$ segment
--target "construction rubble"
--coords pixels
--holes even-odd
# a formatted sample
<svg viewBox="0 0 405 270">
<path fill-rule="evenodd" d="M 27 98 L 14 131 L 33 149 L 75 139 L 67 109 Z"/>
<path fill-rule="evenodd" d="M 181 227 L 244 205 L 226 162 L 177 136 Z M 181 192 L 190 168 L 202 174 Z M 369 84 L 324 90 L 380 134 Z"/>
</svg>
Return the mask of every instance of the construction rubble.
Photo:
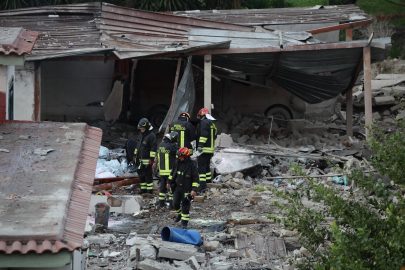
<svg viewBox="0 0 405 270">
<path fill-rule="evenodd" d="M 200 246 L 162 241 L 160 233 L 165 226 L 176 227 L 173 218 L 175 213 L 167 209 L 157 209 L 157 196 L 145 196 L 133 195 L 123 186 L 116 186 L 103 193 L 93 194 L 86 230 L 87 236 L 83 247 L 86 251 L 88 269 L 141 269 L 145 270 L 172 269 L 295 269 L 295 264 L 310 253 L 300 245 L 298 232 L 288 230 L 275 221 L 282 215 L 275 203 L 281 201 L 274 191 L 299 189 L 305 182 L 302 173 L 341 191 L 343 196 L 356 192 L 356 186 L 346 175 L 355 168 L 365 171 L 373 171 L 368 161 L 370 153 L 365 144 L 364 113 L 361 107 L 363 95 L 362 88 L 358 87 L 353 91 L 354 107 L 353 136 L 346 136 L 346 115 L 344 97 L 336 104 L 335 113 L 326 120 L 293 120 L 283 124 L 258 115 L 250 116 L 241 115 L 232 109 L 219 117 L 218 126 L 221 133 L 217 139 L 217 149 L 211 164 L 215 176 L 205 196 L 197 196 L 193 203 L 189 228 L 199 231 L 204 243 Z M 388 129 L 396 120 L 405 118 L 405 75 L 381 74 L 373 82 L 373 117 L 377 126 Z M 120 176 L 129 177 L 123 149 L 101 148 L 96 178 Z M 107 229 L 98 232 L 94 220 L 94 207 L 97 202 L 106 202 L 111 206 Z M 323 207 L 313 202 L 306 201 L 309 207 Z"/>
</svg>

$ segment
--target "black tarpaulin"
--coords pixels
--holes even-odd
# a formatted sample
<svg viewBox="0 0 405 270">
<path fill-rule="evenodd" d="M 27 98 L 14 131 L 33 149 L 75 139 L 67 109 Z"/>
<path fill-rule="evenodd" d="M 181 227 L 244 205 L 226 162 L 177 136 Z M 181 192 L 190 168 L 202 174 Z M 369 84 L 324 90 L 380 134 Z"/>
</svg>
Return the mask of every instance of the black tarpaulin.
<svg viewBox="0 0 405 270">
<path fill-rule="evenodd" d="M 362 48 L 352 48 L 348 49 L 337 49 L 313 51 L 303 51 L 272 53 L 258 53 L 231 55 L 219 55 L 214 57 L 214 65 L 237 71 L 240 71 L 248 75 L 253 75 L 264 76 L 273 80 L 288 91 L 299 97 L 305 101 L 312 104 L 321 102 L 332 98 L 347 90 L 351 83 L 357 75 L 357 66 L 362 63 Z"/>
</svg>

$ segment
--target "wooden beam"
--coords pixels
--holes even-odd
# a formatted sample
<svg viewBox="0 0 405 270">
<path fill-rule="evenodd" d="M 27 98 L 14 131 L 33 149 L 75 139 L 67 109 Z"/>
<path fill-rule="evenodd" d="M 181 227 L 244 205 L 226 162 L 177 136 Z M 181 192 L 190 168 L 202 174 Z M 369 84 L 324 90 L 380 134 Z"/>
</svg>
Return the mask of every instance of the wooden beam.
<svg viewBox="0 0 405 270">
<path fill-rule="evenodd" d="M 350 87 L 346 92 L 346 121 L 347 135 L 349 136 L 353 136 L 353 94 L 352 87 Z"/>
<path fill-rule="evenodd" d="M 360 21 L 345 23 L 336 25 L 319 28 L 306 31 L 310 33 L 313 34 L 315 34 L 324 33 L 334 31 L 342 30 L 346 29 L 350 29 L 367 26 L 372 23 L 372 19 L 369 19 Z"/>
<path fill-rule="evenodd" d="M 351 42 L 346 42 L 326 43 L 312 44 L 294 45 L 286 46 L 282 48 L 276 47 L 247 48 L 241 48 L 219 49 L 207 49 L 197 50 L 193 52 L 190 52 L 190 55 L 206 55 L 229 54 L 256 53 L 272 53 L 277 52 L 300 51 L 325 50 L 332 49 L 341 49 L 362 48 L 368 45 L 368 41 L 353 41 Z"/>
<path fill-rule="evenodd" d="M 345 37 L 346 41 L 352 41 L 353 37 L 353 29 L 346 29 L 345 32 Z"/>
<path fill-rule="evenodd" d="M 211 114 L 212 104 L 212 100 L 211 96 L 212 96 L 211 90 L 211 86 L 212 80 L 211 82 L 212 64 L 212 56 L 210 55 L 204 55 L 204 107 L 206 107 L 210 112 Z"/>
<path fill-rule="evenodd" d="M 370 50 L 371 52 L 370 46 L 368 46 L 363 48 L 363 59 L 364 81 L 364 96 L 365 116 L 366 138 L 369 138 L 370 134 L 370 132 L 369 128 L 371 128 L 372 124 L 372 100 L 371 79 L 371 57 Z"/>
</svg>

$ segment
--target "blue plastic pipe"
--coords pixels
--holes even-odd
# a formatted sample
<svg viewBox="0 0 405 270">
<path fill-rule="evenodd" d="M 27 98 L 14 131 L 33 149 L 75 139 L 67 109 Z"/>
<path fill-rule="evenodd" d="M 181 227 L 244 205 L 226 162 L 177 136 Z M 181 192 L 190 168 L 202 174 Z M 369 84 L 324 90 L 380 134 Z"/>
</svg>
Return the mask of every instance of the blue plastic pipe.
<svg viewBox="0 0 405 270">
<path fill-rule="evenodd" d="M 161 237 L 163 241 L 167 241 L 180 243 L 196 245 L 198 246 L 202 244 L 203 242 L 201 238 L 201 236 L 199 232 L 195 230 L 189 230 L 172 227 L 164 227 L 161 232 Z"/>
</svg>

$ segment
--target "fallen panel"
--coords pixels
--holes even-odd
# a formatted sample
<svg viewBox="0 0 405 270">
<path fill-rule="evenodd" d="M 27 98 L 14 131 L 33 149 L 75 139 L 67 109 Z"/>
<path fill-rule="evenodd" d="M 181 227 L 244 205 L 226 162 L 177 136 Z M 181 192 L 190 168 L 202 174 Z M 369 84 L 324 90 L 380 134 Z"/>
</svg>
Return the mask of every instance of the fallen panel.
<svg viewBox="0 0 405 270">
<path fill-rule="evenodd" d="M 212 163 L 215 170 L 218 174 L 228 174 L 236 172 L 245 170 L 256 166 L 261 165 L 261 161 L 259 157 L 253 154 L 253 151 L 248 150 L 239 148 L 227 148 L 215 153 L 212 159 Z"/>
</svg>

